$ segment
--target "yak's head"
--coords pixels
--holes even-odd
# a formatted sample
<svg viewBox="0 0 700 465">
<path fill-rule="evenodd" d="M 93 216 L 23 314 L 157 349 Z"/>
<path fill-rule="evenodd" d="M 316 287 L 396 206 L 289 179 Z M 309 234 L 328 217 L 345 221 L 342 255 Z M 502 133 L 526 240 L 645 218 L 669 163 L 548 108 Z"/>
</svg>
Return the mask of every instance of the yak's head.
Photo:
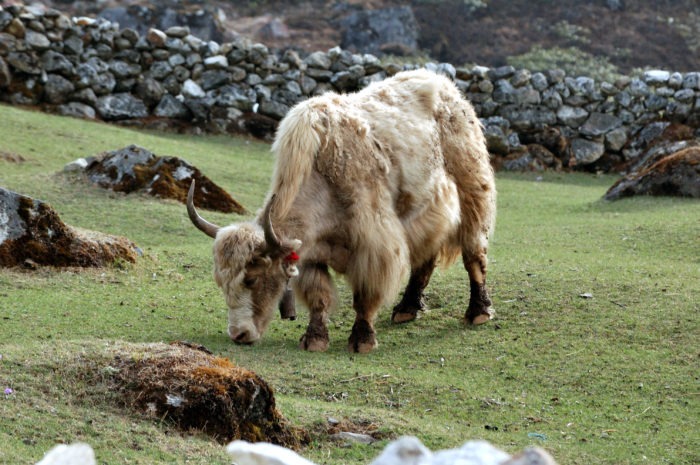
<svg viewBox="0 0 700 465">
<path fill-rule="evenodd" d="M 235 343 L 250 344 L 261 338 L 273 317 L 275 308 L 279 301 L 282 316 L 293 319 L 293 295 L 288 288 L 289 279 L 298 274 L 296 263 L 298 259 L 296 252 L 302 244 L 299 240 L 280 240 L 275 233 L 271 223 L 270 212 L 273 198 L 268 203 L 262 217 L 262 226 L 256 223 L 244 223 L 221 227 L 207 221 L 197 213 L 193 201 L 195 181 L 190 186 L 187 201 L 187 210 L 192 223 L 199 229 L 214 239 L 213 253 L 214 257 L 214 279 L 223 292 L 228 308 L 228 335 Z"/>
</svg>

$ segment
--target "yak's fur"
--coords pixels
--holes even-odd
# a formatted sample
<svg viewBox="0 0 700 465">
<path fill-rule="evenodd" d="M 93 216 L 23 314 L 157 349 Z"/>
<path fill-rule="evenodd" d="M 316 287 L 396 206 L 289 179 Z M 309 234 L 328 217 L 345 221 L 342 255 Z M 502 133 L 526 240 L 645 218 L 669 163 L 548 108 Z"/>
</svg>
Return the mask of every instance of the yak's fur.
<svg viewBox="0 0 700 465">
<path fill-rule="evenodd" d="M 394 322 L 411 321 L 423 306 L 422 293 L 437 262 L 449 265 L 461 255 L 470 278 L 471 300 L 465 316 L 468 322 L 478 324 L 491 318 L 490 302 L 485 287 L 487 240 L 495 222 L 496 196 L 494 177 L 480 123 L 473 109 L 449 79 L 425 70 L 400 73 L 352 95 L 329 93 L 305 101 L 292 108 L 279 126 L 272 149 L 276 156 L 276 165 L 265 210 L 253 225 L 229 226 L 218 231 L 215 248 L 215 275 L 231 308 L 229 334 L 240 342 L 254 342 L 265 329 L 290 273 L 285 273 L 285 255 L 296 250 L 301 258 L 298 278 L 292 281 L 298 297 L 307 305 L 311 313 L 309 326 L 301 341 L 303 349 L 325 350 L 328 344 L 327 317 L 335 297 L 328 266 L 345 275 L 351 287 L 357 316 L 350 338 L 349 350 L 365 352 L 376 346 L 373 323 L 378 307 L 394 300 L 409 269 L 412 273 L 402 300 L 394 309 Z M 267 213 L 284 249 L 271 254 L 262 233 Z M 230 324 L 252 316 L 256 326 L 247 325 L 245 337 Z M 254 290 L 264 282 L 265 294 Z"/>
</svg>

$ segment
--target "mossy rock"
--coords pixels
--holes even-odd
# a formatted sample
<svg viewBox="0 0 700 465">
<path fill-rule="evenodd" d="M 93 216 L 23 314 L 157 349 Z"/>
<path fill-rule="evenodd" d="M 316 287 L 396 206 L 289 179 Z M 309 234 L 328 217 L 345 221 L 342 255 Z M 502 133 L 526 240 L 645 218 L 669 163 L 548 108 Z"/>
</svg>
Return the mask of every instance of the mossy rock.
<svg viewBox="0 0 700 465">
<path fill-rule="evenodd" d="M 135 262 L 140 252 L 137 246 L 126 238 L 78 228 L 65 224 L 54 209 L 46 203 L 5 189 L 0 188 L 0 266 L 7 267 L 22 265 L 33 266 L 37 265 L 65 267 L 97 267 L 104 266 L 120 261 Z"/>
</svg>

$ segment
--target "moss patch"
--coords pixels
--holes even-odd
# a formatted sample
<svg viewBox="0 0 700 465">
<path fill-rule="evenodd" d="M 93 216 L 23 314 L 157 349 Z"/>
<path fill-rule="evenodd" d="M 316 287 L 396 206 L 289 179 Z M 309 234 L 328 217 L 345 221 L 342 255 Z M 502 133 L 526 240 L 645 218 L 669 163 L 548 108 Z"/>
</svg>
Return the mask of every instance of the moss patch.
<svg viewBox="0 0 700 465">
<path fill-rule="evenodd" d="M 237 366 L 227 358 L 215 356 L 202 347 L 180 342 L 169 344 L 154 344 L 119 347 L 109 367 L 102 367 L 102 373 L 108 373 L 107 382 L 119 396 L 118 402 L 144 415 L 168 420 L 183 430 L 195 430 L 204 432 L 222 443 L 237 439 L 253 442 L 265 441 L 295 449 L 308 442 L 308 434 L 304 431 L 289 425 L 276 408 L 273 389 L 255 373 Z"/>
</svg>

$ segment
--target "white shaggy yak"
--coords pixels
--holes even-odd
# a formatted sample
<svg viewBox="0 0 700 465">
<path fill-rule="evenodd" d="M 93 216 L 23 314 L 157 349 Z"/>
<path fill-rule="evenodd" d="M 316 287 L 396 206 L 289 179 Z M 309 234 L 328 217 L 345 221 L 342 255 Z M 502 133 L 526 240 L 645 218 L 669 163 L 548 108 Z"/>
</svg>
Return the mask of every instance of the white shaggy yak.
<svg viewBox="0 0 700 465">
<path fill-rule="evenodd" d="M 403 72 L 349 96 L 329 93 L 306 100 L 293 108 L 280 123 L 272 149 L 276 156 L 276 165 L 265 207 L 254 222 L 219 227 L 198 216 L 190 196 L 187 209 L 195 226 L 214 238 L 214 277 L 224 294 L 229 310 L 229 336 L 237 343 L 254 343 L 265 333 L 278 301 L 289 302 L 288 282 L 310 311 L 310 321 L 300 343 L 303 350 L 324 351 L 329 346 L 328 315 L 335 302 L 335 290 L 329 268 L 345 276 L 352 289 L 356 317 L 349 339 L 349 351 L 368 352 L 378 345 L 373 324 L 380 307 L 396 299 L 406 273 L 411 272 L 402 299 L 393 309 L 392 322 L 401 323 L 415 319 L 419 310 L 424 309 L 423 292 L 437 263 L 449 265 L 461 256 L 469 277 L 470 301 L 464 316 L 468 324 L 482 324 L 492 317 L 491 303 L 485 286 L 488 238 L 495 222 L 496 188 L 481 125 L 472 107 L 449 79 L 425 70 Z"/>
</svg>

